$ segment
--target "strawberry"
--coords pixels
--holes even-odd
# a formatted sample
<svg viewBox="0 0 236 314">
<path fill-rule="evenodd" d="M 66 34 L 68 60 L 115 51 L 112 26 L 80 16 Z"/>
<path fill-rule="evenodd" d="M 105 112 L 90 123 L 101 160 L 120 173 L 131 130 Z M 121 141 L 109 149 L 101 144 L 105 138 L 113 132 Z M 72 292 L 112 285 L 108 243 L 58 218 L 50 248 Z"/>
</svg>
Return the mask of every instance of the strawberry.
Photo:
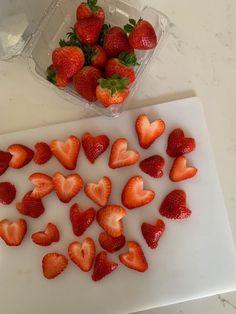
<svg viewBox="0 0 236 314">
<path fill-rule="evenodd" d="M 157 45 L 157 37 L 155 31 L 153 27 L 148 21 L 140 19 L 137 23 L 134 19 L 129 19 L 129 23 L 124 26 L 125 33 L 129 33 L 129 38 L 128 38 L 130 46 L 135 49 L 140 49 L 144 50 L 151 49 L 155 48 Z"/>
<path fill-rule="evenodd" d="M 97 45 L 93 47 L 92 48 L 93 52 L 91 58 L 91 64 L 96 67 L 99 68 L 101 68 L 105 66 L 107 59 L 107 54 L 103 47 Z"/>
<path fill-rule="evenodd" d="M 112 183 L 109 177 L 104 176 L 99 180 L 98 184 L 94 183 L 87 183 L 85 186 L 84 191 L 87 196 L 94 202 L 100 206 L 104 206 L 108 203 L 109 199 L 112 189 Z"/>
<path fill-rule="evenodd" d="M 90 134 L 90 133 L 87 132 L 83 134 L 82 139 L 82 145 L 86 156 L 89 161 L 93 164 L 96 160 L 102 153 L 106 151 L 106 150 L 109 145 L 109 138 L 105 135 L 100 135 L 95 137 Z"/>
<path fill-rule="evenodd" d="M 123 30 L 122 28 L 116 26 L 111 28 L 110 28 L 105 35 L 104 39 L 103 46 L 107 53 L 110 57 L 117 57 L 121 52 L 125 52 L 132 53 L 134 52 L 132 47 L 130 45 L 127 36 Z"/>
<path fill-rule="evenodd" d="M 162 170 L 165 164 L 165 160 L 160 156 L 158 155 L 154 155 L 147 158 L 140 162 L 139 166 L 141 170 L 152 177 L 157 178 L 159 178 L 163 176 L 163 170 Z"/>
<path fill-rule="evenodd" d="M 163 201 L 159 210 L 160 214 L 167 218 L 172 219 L 183 219 L 188 218 L 191 214 L 191 210 L 186 207 L 186 194 L 184 191 L 180 190 L 174 190 L 168 194 Z"/>
<path fill-rule="evenodd" d="M 44 213 L 45 209 L 44 207 L 41 199 L 36 199 L 31 196 L 32 192 L 33 191 L 30 191 L 26 193 L 21 202 L 16 203 L 16 207 L 19 212 L 24 215 L 29 216 L 33 218 L 37 218 Z"/>
<path fill-rule="evenodd" d="M 82 271 L 86 272 L 90 271 L 93 265 L 95 257 L 96 249 L 95 244 L 92 238 L 87 238 L 81 243 L 75 241 L 69 244 L 68 249 L 68 253 L 70 257 L 70 258 Z"/>
<path fill-rule="evenodd" d="M 12 155 L 8 152 L 0 151 L 0 176 L 8 169 L 10 161 L 11 161 L 12 157 Z"/>
<path fill-rule="evenodd" d="M 19 219 L 13 222 L 8 221 L 10 220 L 5 219 L 0 221 L 0 236 L 5 243 L 9 246 L 19 246 L 23 240 L 25 235 L 27 231 L 27 224 L 25 220 L 23 219 Z"/>
<path fill-rule="evenodd" d="M 147 114 L 142 114 L 137 117 L 135 126 L 140 146 L 145 149 L 149 148 L 153 143 L 156 139 L 162 135 L 165 129 L 165 124 L 163 120 L 159 119 L 151 123 L 146 115 Z"/>
<path fill-rule="evenodd" d="M 71 174 L 67 176 L 63 176 L 60 172 L 56 172 L 53 176 L 52 179 L 53 185 L 57 195 L 60 200 L 64 203 L 68 203 L 74 197 L 79 193 L 83 186 L 83 182 L 79 174 Z"/>
<path fill-rule="evenodd" d="M 93 222 L 96 216 L 96 212 L 94 208 L 89 208 L 86 210 L 82 212 L 81 211 L 78 204 L 73 204 L 70 209 L 70 220 L 72 225 L 73 231 L 76 236 L 81 236 Z"/>
<path fill-rule="evenodd" d="M 122 192 L 122 202 L 125 207 L 129 209 L 132 209 L 146 205 L 151 202 L 154 198 L 155 196 L 155 192 L 150 190 L 144 190 L 143 187 L 143 178 L 140 176 L 134 176 L 129 179 L 124 188 Z"/>
<path fill-rule="evenodd" d="M 165 230 L 165 223 L 160 219 L 158 219 L 154 226 L 153 224 L 146 223 L 142 223 L 141 229 L 143 236 L 146 241 L 148 245 L 151 249 L 155 249 L 157 246 L 160 238 Z"/>
<path fill-rule="evenodd" d="M 77 73 L 73 78 L 73 85 L 78 94 L 87 100 L 91 102 L 93 102 L 97 100 L 96 93 L 96 88 L 98 85 L 98 79 L 102 77 L 102 74 L 99 69 L 96 68 L 91 66 L 85 66 L 79 71 Z"/>
<path fill-rule="evenodd" d="M 128 244 L 129 252 L 120 255 L 119 258 L 122 264 L 131 269 L 141 272 L 145 272 L 148 268 L 148 264 L 142 249 L 140 245 L 137 242 L 133 241 L 128 241 Z"/>
<path fill-rule="evenodd" d="M 98 210 L 97 215 L 97 221 L 98 223 L 107 233 L 109 235 L 112 237 L 120 237 L 123 233 L 123 225 L 121 220 L 126 214 L 126 213 L 125 209 L 120 206 L 116 205 L 108 205 Z"/>
<path fill-rule="evenodd" d="M 51 223 L 48 223 L 45 230 L 44 231 L 40 231 L 32 234 L 31 237 L 32 241 L 36 244 L 42 246 L 48 246 L 52 244 L 54 242 L 58 242 L 60 238 L 59 230 L 58 229 L 56 225 Z"/>
<path fill-rule="evenodd" d="M 128 78 L 121 78 L 115 75 L 114 75 L 110 78 L 104 79 L 102 78 L 98 80 L 99 84 L 96 89 L 96 94 L 97 98 L 104 107 L 109 107 L 110 105 L 114 105 L 123 103 L 126 98 L 127 98 L 129 94 L 129 90 L 127 87 L 128 82 L 129 82 Z"/>
<path fill-rule="evenodd" d="M 100 234 L 98 239 L 100 244 L 102 248 L 110 253 L 113 253 L 121 249 L 125 244 L 125 237 L 126 236 L 122 235 L 116 238 L 114 238 L 109 235 L 105 232 L 100 233 Z"/>
<path fill-rule="evenodd" d="M 0 203 L 7 205 L 11 203 L 15 198 L 16 194 L 16 190 L 15 186 L 8 182 L 0 182 Z"/>
<path fill-rule="evenodd" d="M 105 73 L 106 77 L 110 77 L 115 74 L 119 75 L 119 77 L 123 78 L 125 77 L 129 79 L 129 84 L 133 83 L 135 80 L 135 73 L 132 67 L 138 64 L 137 61 L 135 54 L 130 54 L 126 52 L 121 52 L 123 53 L 120 53 L 118 58 L 113 58 L 109 60 L 106 64 L 105 69 Z"/>
<path fill-rule="evenodd" d="M 103 9 L 97 5 L 97 0 L 87 0 L 87 3 L 83 2 L 81 3 L 77 9 L 76 14 L 77 20 L 88 18 L 93 16 L 97 17 L 101 19 L 102 23 L 104 23 L 105 18 L 105 14 Z"/>
<path fill-rule="evenodd" d="M 176 182 L 184 180 L 191 178 L 196 175 L 197 171 L 197 169 L 193 167 L 187 167 L 187 162 L 186 157 L 182 156 L 179 156 L 174 160 L 169 176 L 172 181 Z"/>
<path fill-rule="evenodd" d="M 34 145 L 35 150 L 35 154 L 33 159 L 36 164 L 40 165 L 44 164 L 48 161 L 49 161 L 52 156 L 52 153 L 49 145 L 48 144 L 43 142 L 39 142 Z"/>
<path fill-rule="evenodd" d="M 76 168 L 78 155 L 80 150 L 80 141 L 77 137 L 72 135 L 64 142 L 56 140 L 52 140 L 50 147 L 53 154 L 64 167 L 69 170 L 73 170 Z"/>
<path fill-rule="evenodd" d="M 78 20 L 75 25 L 75 32 L 77 37 L 80 41 L 83 44 L 92 46 L 96 44 L 103 26 L 103 22 L 100 17 L 93 16 L 88 18 Z"/>
<path fill-rule="evenodd" d="M 114 271 L 118 266 L 118 264 L 108 259 L 107 252 L 103 251 L 101 251 L 101 252 L 97 254 L 95 261 L 94 269 L 92 275 L 92 280 L 94 281 L 98 281 L 105 277 L 107 275 Z"/>
<path fill-rule="evenodd" d="M 57 75 L 65 80 L 69 80 L 71 78 L 83 67 L 84 63 L 84 56 L 83 52 L 80 47 L 72 46 L 64 46 L 66 47 L 62 47 L 54 49 L 52 53 L 53 68 L 54 68 Z"/>
<path fill-rule="evenodd" d="M 49 253 L 45 255 L 42 260 L 42 265 L 43 275 L 48 279 L 53 279 L 64 271 L 68 264 L 68 260 L 64 255 L 57 253 Z"/>
<path fill-rule="evenodd" d="M 29 148 L 24 145 L 18 144 L 13 144 L 9 146 L 7 150 L 12 156 L 11 161 L 10 159 L 9 165 L 10 167 L 18 169 L 23 167 L 29 163 L 33 158 L 34 156 L 34 152 Z"/>
<path fill-rule="evenodd" d="M 196 146 L 195 141 L 193 138 L 186 138 L 182 129 L 174 129 L 170 134 L 168 140 L 167 151 L 166 149 L 167 154 L 171 157 L 178 157 L 184 154 L 190 153 L 190 152 L 194 150 Z"/>
<path fill-rule="evenodd" d="M 60 88 L 62 88 L 66 87 L 69 83 L 69 78 L 65 77 L 62 76 L 62 74 L 58 74 L 55 69 L 53 65 L 51 64 L 47 69 L 47 80 Z M 63 74 L 64 76 L 64 71 Z"/>
<path fill-rule="evenodd" d="M 51 177 L 45 174 L 41 173 L 35 173 L 31 175 L 30 175 L 29 179 L 35 186 L 35 187 L 31 195 L 31 197 L 35 198 L 36 199 L 40 199 L 50 193 L 54 189 Z"/>
<path fill-rule="evenodd" d="M 119 138 L 113 143 L 109 159 L 109 167 L 113 169 L 132 165 L 136 163 L 139 159 L 139 154 L 137 151 L 131 150 L 127 150 L 128 143 L 127 139 L 123 138 Z"/>
</svg>

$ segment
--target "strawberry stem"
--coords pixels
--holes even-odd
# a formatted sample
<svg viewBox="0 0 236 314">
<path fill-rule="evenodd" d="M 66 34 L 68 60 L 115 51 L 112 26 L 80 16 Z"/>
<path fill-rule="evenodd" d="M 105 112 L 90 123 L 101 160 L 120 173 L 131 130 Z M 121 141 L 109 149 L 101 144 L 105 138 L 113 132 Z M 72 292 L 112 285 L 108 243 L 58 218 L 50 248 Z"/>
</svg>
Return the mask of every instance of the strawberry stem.
<svg viewBox="0 0 236 314">
<path fill-rule="evenodd" d="M 76 46 L 82 49 L 83 47 L 83 46 L 78 38 L 77 38 L 74 28 L 71 28 L 72 31 L 68 32 L 67 34 L 68 40 L 60 39 L 59 43 L 60 47 L 69 46 Z"/>
<path fill-rule="evenodd" d="M 124 30 L 127 34 L 128 33 L 132 32 L 136 24 L 136 23 L 135 19 L 130 18 L 129 21 L 130 22 L 125 25 L 124 26 Z"/>
<path fill-rule="evenodd" d="M 94 13 L 95 13 L 100 9 L 102 8 L 99 6 L 97 6 L 97 0 L 87 0 L 87 4 L 92 11 Z"/>
<path fill-rule="evenodd" d="M 123 91 L 127 88 L 127 84 L 129 81 L 129 79 L 125 77 L 126 78 L 121 78 L 117 75 L 115 74 L 108 78 L 104 79 L 102 78 L 98 80 L 98 82 L 102 88 L 107 89 L 111 91 L 111 95 L 113 95 L 116 93 L 122 92 Z"/>
<path fill-rule="evenodd" d="M 54 67 L 53 69 L 53 65 L 50 65 L 47 69 L 47 80 L 54 84 L 55 86 L 56 84 L 56 73 Z"/>
<path fill-rule="evenodd" d="M 109 24 L 104 24 L 102 28 L 101 33 L 100 33 L 98 41 L 99 45 L 103 46 L 103 44 L 105 36 L 111 27 L 111 25 Z"/>
<path fill-rule="evenodd" d="M 136 66 L 134 65 L 139 65 L 138 61 L 137 63 L 137 58 L 135 54 L 126 52 L 122 52 L 120 53 L 118 58 L 121 63 L 129 67 Z"/>
</svg>

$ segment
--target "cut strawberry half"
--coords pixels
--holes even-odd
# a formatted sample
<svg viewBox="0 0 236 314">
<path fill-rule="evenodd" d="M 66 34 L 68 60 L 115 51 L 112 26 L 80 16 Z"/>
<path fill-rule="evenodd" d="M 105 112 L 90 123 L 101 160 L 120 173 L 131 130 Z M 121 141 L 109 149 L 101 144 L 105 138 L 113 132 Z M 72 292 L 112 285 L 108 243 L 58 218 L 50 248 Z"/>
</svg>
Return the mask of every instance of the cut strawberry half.
<svg viewBox="0 0 236 314">
<path fill-rule="evenodd" d="M 79 193 L 83 186 L 83 182 L 79 174 L 72 174 L 67 176 L 63 176 L 60 172 L 58 172 L 53 175 L 52 180 L 54 188 L 58 197 L 62 202 L 67 203 L 74 197 Z"/>
<path fill-rule="evenodd" d="M 35 187 L 31 195 L 32 197 L 36 199 L 40 199 L 45 196 L 49 194 L 54 188 L 53 184 L 52 179 L 51 177 L 45 174 L 41 173 L 35 173 L 31 175 L 30 175 L 29 179 L 35 186 Z"/>
<path fill-rule="evenodd" d="M 140 245 L 137 242 L 133 241 L 129 241 L 128 244 L 129 252 L 120 255 L 119 258 L 122 264 L 131 269 L 141 272 L 145 272 L 148 268 L 148 264 L 142 249 Z"/>
<path fill-rule="evenodd" d="M 82 212 L 80 209 L 78 204 L 73 204 L 70 209 L 70 218 L 72 226 L 73 231 L 76 236 L 81 236 L 93 222 L 96 216 L 96 212 L 94 208 L 89 208 L 86 210 Z"/>
<path fill-rule="evenodd" d="M 104 152 L 105 152 L 109 145 L 109 138 L 105 135 L 101 135 L 94 137 L 89 133 L 87 131 L 82 137 L 82 145 L 86 156 L 89 161 L 93 164 L 100 155 Z"/>
<path fill-rule="evenodd" d="M 75 136 L 70 136 L 65 142 L 54 140 L 51 142 L 50 147 L 53 154 L 64 167 L 69 170 L 73 170 L 76 168 L 78 155 L 80 150 L 80 143 L 79 139 Z"/>
<path fill-rule="evenodd" d="M 165 164 L 165 160 L 160 156 L 158 155 L 154 155 L 147 158 L 140 162 L 139 166 L 141 170 L 152 177 L 157 178 L 161 178 L 163 175 L 163 170 L 162 170 Z"/>
<path fill-rule="evenodd" d="M 30 191 L 26 193 L 21 202 L 16 203 L 16 207 L 19 212 L 24 215 L 29 216 L 33 218 L 37 218 L 44 213 L 45 209 L 41 199 L 36 199 L 31 196 L 32 192 L 33 191 Z"/>
<path fill-rule="evenodd" d="M 68 260 L 64 255 L 57 253 L 49 253 L 45 255 L 42 260 L 42 268 L 44 277 L 48 279 L 52 279 L 56 277 L 64 271 L 68 264 Z"/>
<path fill-rule="evenodd" d="M 195 140 L 192 138 L 186 138 L 182 129 L 174 129 L 170 134 L 168 140 L 167 151 L 166 149 L 167 154 L 171 157 L 178 157 L 185 154 L 189 153 L 195 149 L 196 145 Z"/>
<path fill-rule="evenodd" d="M 60 238 L 59 230 L 58 229 L 56 225 L 52 223 L 48 223 L 44 231 L 40 231 L 32 234 L 31 237 L 32 241 L 36 244 L 42 246 L 48 246 L 52 244 L 54 242 L 58 242 Z"/>
<path fill-rule="evenodd" d="M 159 211 L 161 215 L 167 218 L 172 219 L 183 219 L 188 218 L 191 214 L 191 210 L 186 207 L 186 194 L 184 191 L 180 190 L 174 190 L 168 194 L 165 198 L 162 203 Z"/>
<path fill-rule="evenodd" d="M 134 176 L 129 179 L 124 188 L 122 192 L 122 201 L 123 205 L 129 209 L 132 209 L 146 205 L 151 202 L 154 198 L 155 196 L 155 192 L 151 190 L 144 190 L 143 187 L 144 184 L 143 179 L 141 176 Z"/>
<path fill-rule="evenodd" d="M 35 150 L 35 154 L 33 159 L 35 163 L 40 165 L 44 164 L 51 159 L 52 155 L 52 153 L 50 147 L 47 143 L 43 142 L 39 142 L 34 145 Z"/>
<path fill-rule="evenodd" d="M 125 236 L 123 235 L 120 236 L 115 238 L 112 237 L 105 232 L 100 233 L 100 234 L 98 239 L 100 244 L 102 248 L 110 253 L 113 253 L 121 249 L 125 244 L 126 240 L 125 241 Z"/>
<path fill-rule="evenodd" d="M 113 144 L 111 150 L 109 161 L 109 167 L 113 169 L 132 165 L 136 163 L 139 159 L 139 153 L 136 151 L 131 150 L 127 150 L 128 144 L 128 143 L 127 139 L 123 138 L 118 138 Z"/>
<path fill-rule="evenodd" d="M 94 183 L 87 183 L 85 186 L 84 190 L 86 195 L 93 201 L 100 206 L 104 206 L 108 203 L 109 199 L 112 189 L 112 183 L 109 177 L 104 176 L 99 180 L 98 184 Z"/>
<path fill-rule="evenodd" d="M 86 238 L 82 243 L 75 241 L 69 244 L 68 249 L 68 253 L 70 257 L 70 258 L 82 271 L 86 272 L 90 271 L 93 265 L 95 257 L 96 249 L 94 241 L 90 238 Z"/>
<path fill-rule="evenodd" d="M 11 161 L 12 157 L 12 155 L 8 152 L 0 151 L 0 176 L 8 169 L 10 161 Z"/>
<path fill-rule="evenodd" d="M 115 270 L 118 266 L 118 264 L 108 259 L 107 252 L 103 251 L 101 251 L 101 252 L 97 254 L 95 261 L 94 270 L 93 269 L 92 280 L 94 281 L 98 281 L 102 279 L 109 274 Z"/>
<path fill-rule="evenodd" d="M 122 235 L 123 233 L 123 226 L 122 219 L 126 214 L 126 213 L 125 209 L 120 206 L 116 205 L 107 205 L 99 210 L 97 213 L 97 219 L 98 223 L 110 236 L 114 237 L 118 237 Z"/>
<path fill-rule="evenodd" d="M 5 243 L 9 246 L 19 246 L 22 242 L 24 238 L 27 231 L 27 224 L 25 220 L 23 219 L 19 219 L 13 222 L 8 221 L 10 220 L 5 219 L 1 221 L 0 222 L 0 236 Z"/>
<path fill-rule="evenodd" d="M 182 156 L 178 156 L 173 163 L 169 176 L 172 181 L 176 182 L 184 180 L 191 178 L 196 175 L 197 171 L 197 169 L 193 167 L 187 167 L 187 161 L 186 157 Z"/>
<path fill-rule="evenodd" d="M 165 124 L 163 120 L 159 119 L 151 123 L 150 122 L 146 114 L 142 114 L 137 117 L 135 126 L 138 137 L 139 143 L 142 148 L 146 149 L 151 146 L 156 139 L 162 135 L 165 129 Z"/>
<path fill-rule="evenodd" d="M 144 238 L 148 245 L 151 249 L 155 249 L 156 248 L 161 237 L 165 230 L 165 224 L 162 219 L 158 219 L 154 226 L 153 224 L 146 223 L 142 223 L 141 230 Z"/>
<path fill-rule="evenodd" d="M 18 144 L 13 144 L 9 146 L 7 150 L 12 156 L 11 161 L 10 159 L 9 165 L 11 168 L 15 168 L 18 169 L 23 167 L 29 163 L 33 158 L 34 157 L 34 153 L 31 149 L 24 145 Z"/>
<path fill-rule="evenodd" d="M 16 194 L 16 190 L 15 186 L 8 182 L 1 182 L 0 185 L 0 203 L 5 204 L 3 205 L 7 205 L 11 203 L 15 198 Z"/>
</svg>

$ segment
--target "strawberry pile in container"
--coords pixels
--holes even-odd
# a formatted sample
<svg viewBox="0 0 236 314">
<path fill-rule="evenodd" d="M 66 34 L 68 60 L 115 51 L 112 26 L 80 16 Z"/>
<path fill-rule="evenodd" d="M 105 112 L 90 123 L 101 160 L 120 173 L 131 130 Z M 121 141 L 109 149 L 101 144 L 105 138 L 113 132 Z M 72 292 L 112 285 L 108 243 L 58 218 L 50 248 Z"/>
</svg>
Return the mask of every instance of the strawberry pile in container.
<svg viewBox="0 0 236 314">
<path fill-rule="evenodd" d="M 137 21 L 131 18 L 126 22 L 128 22 L 123 28 L 105 23 L 105 14 L 104 9 L 97 5 L 97 0 L 88 0 L 79 5 L 75 13 L 77 21 L 68 33 L 66 39 L 61 39 L 59 43 L 59 47 L 53 50 L 52 55 L 52 63 L 47 70 L 47 79 L 54 84 L 61 88 L 65 88 L 71 82 L 75 90 L 80 96 L 89 102 L 95 102 L 98 100 L 101 105 L 107 108 L 112 105 L 122 105 L 130 93 L 130 89 L 136 78 L 135 68 L 140 65 L 134 50 L 148 50 L 153 49 L 157 46 L 158 40 L 156 32 L 150 22 L 141 18 Z"/>
</svg>

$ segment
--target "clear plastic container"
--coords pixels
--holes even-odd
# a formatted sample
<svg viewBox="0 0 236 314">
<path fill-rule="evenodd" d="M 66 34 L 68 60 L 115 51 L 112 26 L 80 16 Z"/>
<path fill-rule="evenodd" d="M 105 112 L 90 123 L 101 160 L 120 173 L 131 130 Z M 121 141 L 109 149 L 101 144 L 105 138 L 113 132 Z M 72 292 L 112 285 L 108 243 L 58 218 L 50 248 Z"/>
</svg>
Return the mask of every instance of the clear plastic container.
<svg viewBox="0 0 236 314">
<path fill-rule="evenodd" d="M 159 51 L 166 36 L 169 26 L 169 19 L 162 13 L 150 7 L 145 7 L 140 11 L 122 0 L 98 0 L 98 4 L 104 9 L 106 16 L 106 23 L 123 27 L 123 25 L 127 23 L 129 18 L 139 19 L 141 17 L 149 21 L 153 26 L 157 34 L 158 40 L 158 44 L 155 49 L 144 51 L 135 50 L 140 65 L 135 68 L 137 78 L 130 88 L 130 94 L 123 104 L 119 105 L 115 105 L 105 108 L 98 102 L 90 103 L 78 95 L 71 85 L 67 86 L 64 90 L 58 88 L 46 80 L 46 69 L 51 63 L 51 56 L 53 49 L 59 46 L 59 39 L 66 38 L 66 34 L 75 22 L 76 10 L 81 1 L 75 0 L 54 0 L 40 19 L 40 13 L 32 19 L 32 14 L 27 14 L 27 9 L 30 5 L 29 0 L 10 0 L 18 10 L 16 14 L 2 10 L 1 16 L 7 16 L 15 21 L 22 21 L 18 26 L 19 33 L 8 47 L 4 46 L 4 35 L 1 39 L 1 31 L 6 25 L 1 27 L 0 22 L 0 59 L 7 59 L 22 52 L 28 59 L 31 71 L 45 85 L 59 93 L 63 97 L 75 104 L 82 105 L 95 110 L 101 114 L 110 117 L 117 117 L 125 108 L 132 98 L 136 90 L 141 79 L 142 74 L 156 50 Z M 5 33 L 13 31 L 7 28 Z M 12 25 L 10 19 L 7 24 Z M 2 0 L 4 1 L 9 4 L 8 0 Z M 12 37 L 12 32 L 8 37 Z"/>
</svg>

